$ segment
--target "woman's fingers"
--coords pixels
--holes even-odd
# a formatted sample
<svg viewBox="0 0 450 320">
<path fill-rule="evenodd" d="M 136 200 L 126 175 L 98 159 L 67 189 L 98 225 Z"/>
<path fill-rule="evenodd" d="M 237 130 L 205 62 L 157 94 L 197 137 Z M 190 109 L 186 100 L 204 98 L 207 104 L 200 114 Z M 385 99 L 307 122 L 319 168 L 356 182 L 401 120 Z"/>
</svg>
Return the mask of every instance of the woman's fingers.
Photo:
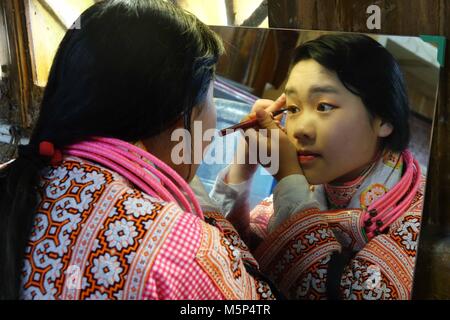
<svg viewBox="0 0 450 320">
<path fill-rule="evenodd" d="M 258 110 L 256 113 L 256 118 L 258 121 L 258 123 L 261 128 L 272 129 L 279 129 L 279 126 L 274 119 L 270 113 L 269 113 L 265 110 Z"/>
<path fill-rule="evenodd" d="M 281 108 L 285 107 L 286 103 L 286 96 L 284 93 L 275 101 L 264 99 L 257 100 L 254 105 L 252 109 L 255 113 L 259 111 L 260 110 L 265 110 L 268 112 L 274 112 L 281 109 Z M 278 115 L 280 116 L 274 117 L 277 119 L 281 119 L 283 115 Z"/>
<path fill-rule="evenodd" d="M 286 103 L 286 95 L 283 93 L 280 97 L 269 106 L 266 110 L 268 112 L 272 112 L 277 111 L 284 107 L 285 107 Z"/>
<path fill-rule="evenodd" d="M 274 112 L 281 109 L 281 108 L 285 107 L 286 103 L 286 95 L 283 93 L 277 100 L 261 99 L 256 100 L 252 108 L 252 112 L 246 116 L 240 121 L 247 121 L 245 120 L 253 119 L 256 117 L 256 113 L 260 110 L 264 110 L 270 113 Z M 276 120 L 281 120 L 283 115 L 281 114 L 273 118 Z"/>
<path fill-rule="evenodd" d="M 286 100 L 286 96 L 284 93 L 279 97 L 275 101 L 266 99 L 260 99 L 256 101 L 252 109 L 252 111 L 256 112 L 259 110 L 264 109 L 269 112 L 273 112 L 278 110 L 285 106 Z"/>
<path fill-rule="evenodd" d="M 256 100 L 252 108 L 252 112 L 256 112 L 258 110 L 262 109 L 266 109 L 270 107 L 274 102 L 273 100 L 265 99 L 260 99 Z"/>
</svg>

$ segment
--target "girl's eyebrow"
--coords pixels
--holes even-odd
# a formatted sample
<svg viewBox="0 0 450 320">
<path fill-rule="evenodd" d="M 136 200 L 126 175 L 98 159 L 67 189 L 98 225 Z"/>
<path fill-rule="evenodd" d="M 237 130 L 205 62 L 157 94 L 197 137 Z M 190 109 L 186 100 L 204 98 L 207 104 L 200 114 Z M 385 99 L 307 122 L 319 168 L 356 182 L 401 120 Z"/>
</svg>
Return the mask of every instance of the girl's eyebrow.
<svg viewBox="0 0 450 320">
<path fill-rule="evenodd" d="M 331 85 L 314 85 L 309 88 L 308 93 L 309 97 L 310 97 L 317 94 L 324 93 L 339 94 L 340 92 L 337 88 Z M 288 96 L 292 96 L 294 95 L 298 96 L 298 94 L 297 90 L 293 87 L 287 87 L 285 90 L 285 94 Z"/>
<path fill-rule="evenodd" d="M 339 92 L 339 90 L 333 86 L 329 85 L 322 86 L 318 85 L 314 85 L 309 88 L 309 96 L 311 96 L 320 93 L 327 93 L 338 94 Z"/>
<path fill-rule="evenodd" d="M 284 94 L 285 93 L 288 96 L 297 95 L 297 90 L 294 88 L 290 87 L 286 87 L 285 90 Z"/>
</svg>

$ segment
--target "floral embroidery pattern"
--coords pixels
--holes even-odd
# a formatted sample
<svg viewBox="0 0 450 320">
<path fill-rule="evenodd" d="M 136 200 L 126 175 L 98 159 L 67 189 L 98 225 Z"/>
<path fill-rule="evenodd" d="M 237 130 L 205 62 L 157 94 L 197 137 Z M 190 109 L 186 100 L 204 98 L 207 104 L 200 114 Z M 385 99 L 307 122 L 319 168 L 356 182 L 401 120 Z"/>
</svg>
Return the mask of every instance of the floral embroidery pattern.
<svg viewBox="0 0 450 320">
<path fill-rule="evenodd" d="M 371 185 L 362 192 L 360 196 L 360 203 L 362 208 L 365 209 L 369 207 L 372 203 L 384 195 L 388 191 L 386 187 L 384 185 L 376 183 Z"/>
<path fill-rule="evenodd" d="M 133 221 L 128 221 L 124 218 L 121 219 L 110 224 L 110 229 L 104 233 L 107 238 L 106 238 L 109 243 L 109 247 L 114 248 L 118 250 L 122 250 L 122 248 L 126 248 L 133 245 L 135 241 L 134 238 L 139 234 L 136 232 L 136 228 Z"/>
<path fill-rule="evenodd" d="M 120 267 L 120 263 L 118 261 L 118 257 L 109 255 L 111 254 L 106 253 L 105 255 L 101 256 L 97 259 L 93 259 L 94 266 L 92 270 L 95 279 L 97 280 L 98 284 L 107 287 L 111 286 L 115 283 L 120 281 L 120 275 L 123 271 L 123 268 Z"/>
</svg>

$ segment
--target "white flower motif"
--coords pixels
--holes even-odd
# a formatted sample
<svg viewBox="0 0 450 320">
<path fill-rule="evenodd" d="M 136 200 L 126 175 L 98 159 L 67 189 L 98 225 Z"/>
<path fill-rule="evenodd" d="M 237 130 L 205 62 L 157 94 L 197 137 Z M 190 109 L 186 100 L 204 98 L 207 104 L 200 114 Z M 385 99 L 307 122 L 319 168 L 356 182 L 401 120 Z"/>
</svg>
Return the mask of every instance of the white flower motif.
<svg viewBox="0 0 450 320">
<path fill-rule="evenodd" d="M 235 260 L 239 260 L 241 257 L 240 250 L 234 248 L 235 247 L 229 247 L 234 249 L 232 249 L 232 253 L 235 259 Z"/>
<path fill-rule="evenodd" d="M 49 171 L 47 174 L 44 178 L 47 179 L 63 179 L 67 174 L 67 169 L 61 165 L 54 170 Z"/>
<path fill-rule="evenodd" d="M 365 290 L 363 293 L 363 299 L 366 300 L 378 300 L 382 298 L 383 291 L 378 287 L 377 287 L 373 289 Z"/>
<path fill-rule="evenodd" d="M 262 298 L 265 299 L 267 299 L 268 295 L 267 294 L 263 289 L 264 288 L 259 287 L 261 288 L 258 288 L 258 292 L 260 293 Z"/>
<path fill-rule="evenodd" d="M 93 186 L 95 186 L 95 189 L 99 189 L 106 181 L 104 174 L 94 171 L 86 174 L 86 177 L 93 182 Z"/>
<path fill-rule="evenodd" d="M 326 291 L 326 283 L 325 279 L 321 279 L 319 278 L 313 277 L 311 283 L 312 288 L 316 291 L 320 293 L 325 293 Z"/>
<path fill-rule="evenodd" d="M 133 221 L 128 221 L 123 217 L 121 220 L 111 223 L 109 229 L 105 233 L 110 248 L 114 248 L 114 247 L 118 250 L 122 250 L 122 248 L 126 248 L 134 244 L 134 239 L 138 234 L 134 225 Z"/>
<path fill-rule="evenodd" d="M 363 283 L 364 288 L 368 290 L 372 290 L 380 287 L 381 281 L 381 272 L 379 267 L 375 265 L 372 265 L 367 267 L 367 272 L 368 276 L 367 280 Z"/>
<path fill-rule="evenodd" d="M 302 250 L 306 248 L 302 243 L 301 240 L 297 240 L 297 242 L 296 243 L 292 245 L 293 249 L 295 249 L 296 253 L 300 253 L 301 251 Z"/>
<path fill-rule="evenodd" d="M 86 182 L 86 178 L 87 178 L 85 170 L 81 168 L 74 167 L 69 173 L 70 178 L 80 183 Z"/>
<path fill-rule="evenodd" d="M 125 209 L 130 213 L 136 218 L 149 214 L 154 208 L 154 205 L 149 201 L 148 200 L 131 197 L 124 202 Z"/>
<path fill-rule="evenodd" d="M 97 281 L 99 285 L 104 285 L 102 286 L 108 287 L 112 285 L 120 280 L 120 274 L 124 269 L 120 267 L 120 263 L 118 261 L 118 257 L 112 256 L 108 253 L 104 254 L 106 255 L 101 256 L 93 261 L 94 266 L 91 271 L 94 273 L 94 277 Z"/>
<path fill-rule="evenodd" d="M 325 278 L 327 274 L 327 269 L 319 269 L 318 268 L 317 273 L 319 277 L 319 279 L 325 279 Z"/>
<path fill-rule="evenodd" d="M 411 233 L 410 233 L 405 236 L 403 236 L 402 244 L 405 245 L 406 249 L 409 250 L 416 250 L 417 248 L 417 240 L 413 240 L 413 237 Z"/>
<path fill-rule="evenodd" d="M 412 230 L 413 233 L 419 233 L 420 223 L 417 218 L 404 222 L 397 230 L 397 233 L 402 236 L 403 235 L 410 234 Z M 411 229 L 411 231 L 410 230 L 408 229 Z"/>
<path fill-rule="evenodd" d="M 283 257 L 288 264 L 291 260 L 293 260 L 294 257 L 289 250 L 287 251 L 286 251 Z"/>
<path fill-rule="evenodd" d="M 381 289 L 383 293 L 384 294 L 383 299 L 387 299 L 391 297 L 391 289 L 389 287 L 388 288 L 384 282 L 381 287 Z"/>
<path fill-rule="evenodd" d="M 324 239 L 328 237 L 329 236 L 328 231 L 327 229 L 321 229 L 319 230 L 318 231 L 318 232 L 321 238 Z"/>
<path fill-rule="evenodd" d="M 270 288 L 266 283 L 262 282 L 258 282 L 258 291 L 263 299 L 267 299 L 272 296 L 272 292 Z"/>
<path fill-rule="evenodd" d="M 314 244 L 312 243 L 316 242 L 320 240 L 315 236 L 314 232 L 312 232 L 308 235 L 305 235 L 305 237 L 308 241 L 309 244 Z"/>
<path fill-rule="evenodd" d="M 239 246 L 241 244 L 240 237 L 239 239 L 238 235 L 234 234 L 233 233 L 230 237 L 232 241 L 232 244 L 235 246 Z"/>
</svg>

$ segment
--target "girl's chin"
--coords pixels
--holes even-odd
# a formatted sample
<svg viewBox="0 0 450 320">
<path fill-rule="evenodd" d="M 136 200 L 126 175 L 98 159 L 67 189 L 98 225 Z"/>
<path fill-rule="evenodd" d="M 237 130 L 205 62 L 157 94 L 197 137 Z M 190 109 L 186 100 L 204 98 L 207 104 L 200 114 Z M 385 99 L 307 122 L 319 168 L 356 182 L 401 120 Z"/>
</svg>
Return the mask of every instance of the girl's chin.
<svg viewBox="0 0 450 320">
<path fill-rule="evenodd" d="M 304 170 L 304 175 L 306 179 L 310 185 L 318 185 L 323 184 L 329 182 L 322 179 L 325 177 L 318 172 L 316 172 L 308 170 Z"/>
</svg>

